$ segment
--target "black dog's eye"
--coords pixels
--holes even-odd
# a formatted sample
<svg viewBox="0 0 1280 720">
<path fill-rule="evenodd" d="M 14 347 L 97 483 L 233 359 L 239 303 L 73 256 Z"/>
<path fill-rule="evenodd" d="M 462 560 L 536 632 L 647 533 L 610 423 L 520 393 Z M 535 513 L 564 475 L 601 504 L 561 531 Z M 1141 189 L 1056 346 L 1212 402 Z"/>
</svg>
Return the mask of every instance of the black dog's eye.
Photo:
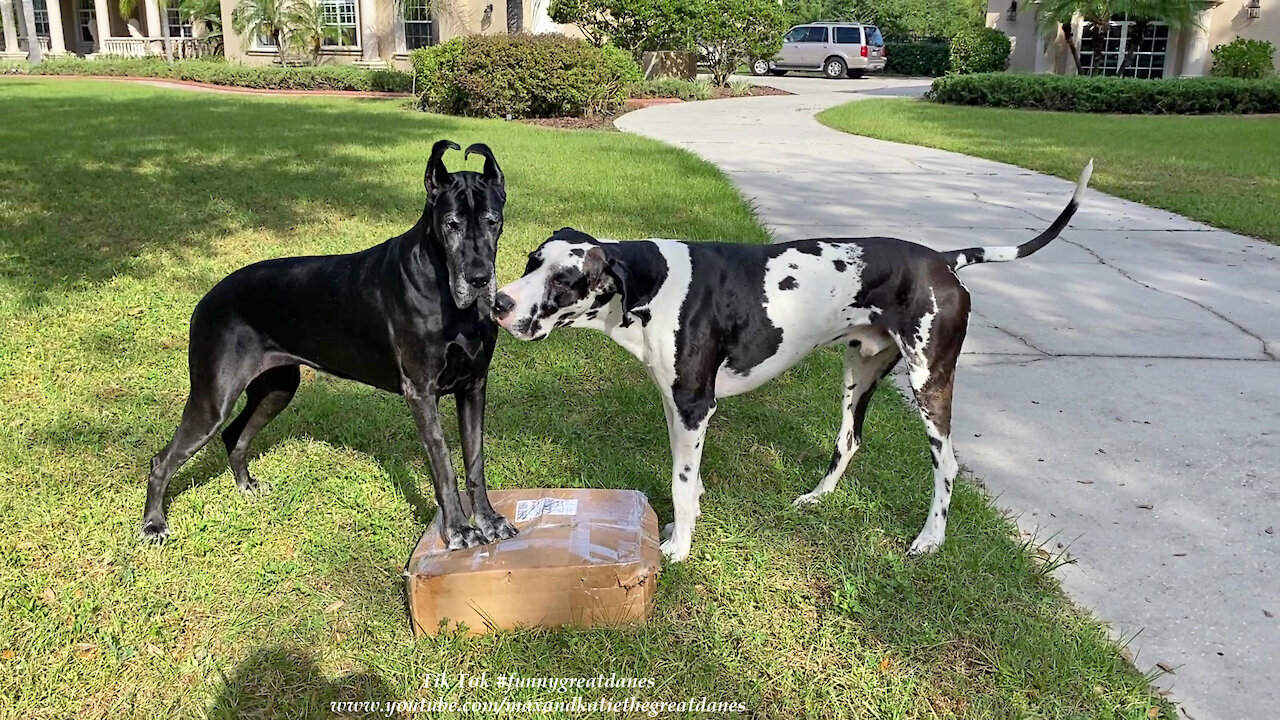
<svg viewBox="0 0 1280 720">
<path fill-rule="evenodd" d="M 461 229 L 461 223 L 456 219 L 451 219 L 446 221 L 445 225 L 447 229 L 455 231 Z"/>
<path fill-rule="evenodd" d="M 491 217 L 485 217 L 485 223 L 491 227 L 496 226 L 499 222 L 497 218 Z"/>
</svg>

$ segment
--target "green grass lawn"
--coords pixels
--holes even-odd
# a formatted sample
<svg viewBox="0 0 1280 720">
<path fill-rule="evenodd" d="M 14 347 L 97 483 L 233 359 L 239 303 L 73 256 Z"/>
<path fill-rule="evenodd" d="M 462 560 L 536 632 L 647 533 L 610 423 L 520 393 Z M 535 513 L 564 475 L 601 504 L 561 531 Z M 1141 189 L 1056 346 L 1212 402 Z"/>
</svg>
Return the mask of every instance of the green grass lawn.
<svg viewBox="0 0 1280 720">
<path fill-rule="evenodd" d="M 672 236 L 767 241 L 745 204 L 719 172 L 689 154 L 622 133 L 559 131 L 406 112 L 393 102 L 210 95 L 115 83 L 28 78 L 0 80 L 0 378 L 0 717 L 327 717 L 330 700 L 502 699 L 503 690 L 423 690 L 427 673 L 654 677 L 657 686 L 638 695 L 651 701 L 700 697 L 743 702 L 753 717 L 1146 718 L 1149 708 L 1174 716 L 1093 620 L 1071 607 L 1036 554 L 1013 539 L 1010 526 L 969 483 L 957 486 L 947 544 L 937 556 L 909 561 L 903 551 L 922 524 L 931 492 L 928 443 L 915 416 L 889 388 L 872 403 L 866 443 L 839 490 L 815 509 L 797 512 L 789 503 L 822 476 L 838 424 L 840 359 L 824 351 L 758 393 L 721 403 L 707 444 L 703 512 L 690 561 L 663 569 L 653 618 L 645 627 L 412 638 L 400 575 L 408 553 L 434 512 L 424 454 L 402 399 L 346 381 L 307 374 L 292 406 L 257 439 L 254 473 L 274 487 L 270 495 L 247 499 L 235 489 L 221 446 L 207 448 L 179 473 L 170 489 L 172 538 L 164 547 L 140 546 L 137 535 L 149 458 L 169 439 L 186 396 L 186 322 L 196 300 L 226 272 L 262 258 L 365 248 L 407 228 L 422 210 L 422 170 L 432 141 L 490 142 L 507 173 L 510 197 L 498 265 L 500 283 L 518 276 L 528 252 L 553 229 L 572 224 L 604 237 Z M 567 330 L 532 345 L 502 337 L 491 374 L 488 446 L 491 487 L 635 487 L 649 494 L 661 518 L 670 516 L 669 447 L 658 397 L 638 363 L 599 334 Z M 545 691 L 523 690 L 513 700 L 547 698 Z"/>
<path fill-rule="evenodd" d="M 1097 159 L 1091 186 L 1117 196 L 1172 211 L 1204 223 L 1280 243 L 1280 118 L 1256 116 L 1119 116 L 951 106 L 912 100 L 887 100 L 869 103 L 855 102 L 827 110 L 818 116 L 821 122 L 836 129 L 880 139 L 943 149 L 1004 162 L 1073 180 L 1089 157 Z"/>
</svg>

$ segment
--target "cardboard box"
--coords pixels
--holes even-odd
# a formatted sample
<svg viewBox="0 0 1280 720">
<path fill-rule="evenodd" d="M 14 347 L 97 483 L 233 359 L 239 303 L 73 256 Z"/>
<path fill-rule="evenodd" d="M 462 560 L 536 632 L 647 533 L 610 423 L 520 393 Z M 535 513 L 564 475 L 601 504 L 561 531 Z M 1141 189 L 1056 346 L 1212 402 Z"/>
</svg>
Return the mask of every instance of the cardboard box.
<svg viewBox="0 0 1280 720">
<path fill-rule="evenodd" d="M 472 548 L 452 551 L 445 549 L 436 526 L 440 515 L 429 525 L 406 565 L 405 576 L 412 624 L 416 635 L 437 633 L 443 619 L 451 629 L 465 623 L 471 635 L 523 626 L 572 626 L 617 625 L 644 621 L 652 607 L 660 561 L 657 517 L 641 492 L 628 490 L 570 489 L 524 489 L 489 492 L 491 504 L 520 530 L 516 537 Z"/>
</svg>

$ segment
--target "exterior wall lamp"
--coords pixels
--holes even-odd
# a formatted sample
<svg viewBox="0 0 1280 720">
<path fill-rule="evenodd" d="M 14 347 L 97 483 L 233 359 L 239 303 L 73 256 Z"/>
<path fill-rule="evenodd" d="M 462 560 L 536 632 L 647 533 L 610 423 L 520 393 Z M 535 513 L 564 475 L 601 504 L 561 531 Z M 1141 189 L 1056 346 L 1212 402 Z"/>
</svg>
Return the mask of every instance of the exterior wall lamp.
<svg viewBox="0 0 1280 720">
<path fill-rule="evenodd" d="M 1248 0 L 1246 5 L 1247 17 L 1250 19 L 1255 19 L 1260 18 L 1261 10 L 1261 0 Z"/>
<path fill-rule="evenodd" d="M 1016 0 L 1013 0 L 1007 10 L 1005 15 L 1008 22 L 1016 22 L 1018 9 Z M 1260 0 L 1252 0 L 1252 2 L 1260 2 Z"/>
</svg>

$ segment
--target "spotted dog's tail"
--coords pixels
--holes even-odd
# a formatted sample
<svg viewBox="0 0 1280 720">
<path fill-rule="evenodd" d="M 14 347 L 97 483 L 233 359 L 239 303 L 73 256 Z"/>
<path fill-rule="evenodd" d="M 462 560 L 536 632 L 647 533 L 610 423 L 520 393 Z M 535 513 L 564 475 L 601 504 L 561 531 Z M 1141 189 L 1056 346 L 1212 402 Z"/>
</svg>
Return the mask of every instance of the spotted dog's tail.
<svg viewBox="0 0 1280 720">
<path fill-rule="evenodd" d="M 1067 225 L 1077 209 L 1081 196 L 1086 188 L 1093 169 L 1092 158 L 1082 172 L 1071 200 L 1060 214 L 1046 230 L 1032 240 L 1017 246 L 1002 246 L 980 247 L 949 251 L 942 253 L 954 270 L 977 263 L 1005 262 L 1031 255 L 1055 239 Z"/>
</svg>

